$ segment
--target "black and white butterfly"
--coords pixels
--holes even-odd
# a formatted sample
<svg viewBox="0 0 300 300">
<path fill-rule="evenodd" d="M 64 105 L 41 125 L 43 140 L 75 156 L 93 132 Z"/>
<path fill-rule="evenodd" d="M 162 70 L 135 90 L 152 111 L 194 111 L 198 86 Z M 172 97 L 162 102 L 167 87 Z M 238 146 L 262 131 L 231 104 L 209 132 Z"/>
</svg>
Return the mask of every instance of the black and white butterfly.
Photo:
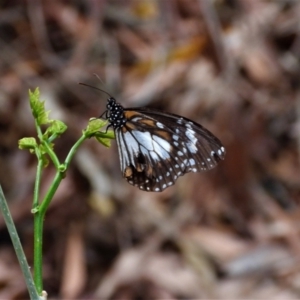
<svg viewBox="0 0 300 300">
<path fill-rule="evenodd" d="M 178 177 L 190 172 L 197 172 L 209 170 L 215 167 L 220 159 L 224 159 L 225 153 L 225 149 L 219 139 L 202 126 L 186 118 L 173 114 L 159 111 L 147 108 L 123 108 L 113 97 L 109 97 L 107 101 L 107 109 L 104 113 L 109 122 L 109 127 L 113 127 L 118 147 L 121 170 L 124 177 L 131 185 L 137 186 L 140 190 L 159 192 L 174 184 Z"/>
</svg>

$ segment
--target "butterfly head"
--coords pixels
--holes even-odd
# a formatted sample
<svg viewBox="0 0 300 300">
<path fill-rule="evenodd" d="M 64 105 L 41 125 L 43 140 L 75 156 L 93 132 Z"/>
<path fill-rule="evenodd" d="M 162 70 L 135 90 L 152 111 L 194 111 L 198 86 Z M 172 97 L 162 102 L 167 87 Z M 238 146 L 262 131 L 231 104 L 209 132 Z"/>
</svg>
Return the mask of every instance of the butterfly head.
<svg viewBox="0 0 300 300">
<path fill-rule="evenodd" d="M 116 101 L 113 97 L 111 97 L 107 99 L 107 106 L 106 104 L 107 112 L 107 117 L 109 121 L 109 122 L 113 127 L 115 129 L 120 128 L 126 123 L 126 119 L 124 115 L 124 108 L 118 103 Z"/>
</svg>

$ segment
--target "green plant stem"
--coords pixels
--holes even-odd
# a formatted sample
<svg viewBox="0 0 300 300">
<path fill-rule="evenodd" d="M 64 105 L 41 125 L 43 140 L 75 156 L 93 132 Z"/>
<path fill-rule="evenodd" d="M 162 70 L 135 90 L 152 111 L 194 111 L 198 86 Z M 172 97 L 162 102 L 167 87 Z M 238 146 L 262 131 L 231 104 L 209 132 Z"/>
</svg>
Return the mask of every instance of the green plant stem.
<svg viewBox="0 0 300 300">
<path fill-rule="evenodd" d="M 50 144 L 46 141 L 43 141 L 43 144 L 47 151 L 47 153 L 51 159 L 53 163 L 57 170 L 59 168 L 60 164 L 59 160 L 54 152 L 49 145 Z"/>
<path fill-rule="evenodd" d="M 43 227 L 45 215 L 48 207 L 58 187 L 62 180 L 65 176 L 65 172 L 78 148 L 87 137 L 83 134 L 80 138 L 74 145 L 71 149 L 68 155 L 62 168 L 58 167 L 55 177 L 42 202 L 39 208 L 34 216 L 34 281 L 36 286 L 39 293 L 41 293 L 43 289 L 42 272 L 42 255 L 43 233 Z"/>
<path fill-rule="evenodd" d="M 49 142 L 48 142 L 44 140 L 42 131 L 40 126 L 39 126 L 37 121 L 35 121 L 36 130 L 37 130 L 38 137 L 40 141 L 46 149 L 47 153 L 51 159 L 57 170 L 59 167 L 60 163 L 56 155 L 49 145 Z"/>
<path fill-rule="evenodd" d="M 64 177 L 62 172 L 57 171 L 54 179 L 39 209 L 34 216 L 34 281 L 37 289 L 40 294 L 43 290 L 42 263 L 42 255 L 43 233 L 43 227 L 45 214 L 48 207 L 61 181 Z"/>
<path fill-rule="evenodd" d="M 36 175 L 35 186 L 34 185 L 33 209 L 37 209 L 39 204 L 39 196 L 40 184 L 42 172 L 43 164 L 42 157 L 41 159 L 39 151 L 37 148 L 36 153 L 38 158 L 38 162 Z"/>
<path fill-rule="evenodd" d="M 13 221 L 3 193 L 1 185 L 0 186 L 0 208 L 1 210 L 7 227 L 17 256 L 28 290 L 29 291 L 30 299 L 38 300 L 42 298 L 40 298 L 33 281 L 29 266 L 26 258 L 21 244 Z"/>
<path fill-rule="evenodd" d="M 66 170 L 68 168 L 71 161 L 73 157 L 77 150 L 84 141 L 84 140 L 88 138 L 88 136 L 84 134 L 79 138 L 79 139 L 73 146 L 70 151 L 65 160 L 65 166 Z"/>
<path fill-rule="evenodd" d="M 35 121 L 35 126 L 37 131 L 38 137 L 41 142 L 43 141 L 43 136 L 41 128 L 38 123 L 36 119 Z"/>
</svg>

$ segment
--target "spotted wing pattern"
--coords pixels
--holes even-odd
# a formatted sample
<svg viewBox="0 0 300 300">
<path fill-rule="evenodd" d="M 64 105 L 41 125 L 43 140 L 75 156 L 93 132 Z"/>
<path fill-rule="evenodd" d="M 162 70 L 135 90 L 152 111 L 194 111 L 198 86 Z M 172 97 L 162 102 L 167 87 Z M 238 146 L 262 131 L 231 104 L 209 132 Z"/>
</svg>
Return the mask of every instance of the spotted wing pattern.
<svg viewBox="0 0 300 300">
<path fill-rule="evenodd" d="M 142 190 L 159 192 L 174 184 L 178 177 L 190 172 L 197 172 L 209 170 L 215 167 L 220 159 L 224 159 L 225 154 L 225 150 L 220 141 L 210 132 L 200 125 L 186 118 L 173 114 L 166 113 L 145 108 L 122 109 L 123 117 L 122 126 L 119 126 L 120 121 L 118 119 L 118 127 L 114 126 L 119 153 L 121 168 L 123 175 L 129 183 L 137 187 Z"/>
</svg>

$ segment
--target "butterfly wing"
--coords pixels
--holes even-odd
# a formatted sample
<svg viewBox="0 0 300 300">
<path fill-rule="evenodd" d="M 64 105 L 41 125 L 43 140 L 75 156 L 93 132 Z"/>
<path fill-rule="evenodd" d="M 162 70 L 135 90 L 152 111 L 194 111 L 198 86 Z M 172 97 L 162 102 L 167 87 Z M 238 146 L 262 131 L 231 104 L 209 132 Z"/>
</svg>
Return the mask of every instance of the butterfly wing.
<svg viewBox="0 0 300 300">
<path fill-rule="evenodd" d="M 196 172 L 208 170 L 214 168 L 220 159 L 224 159 L 225 150 L 220 141 L 210 132 L 200 125 L 186 118 L 173 114 L 166 113 L 145 108 L 139 108 L 137 109 L 125 109 L 124 114 L 127 121 L 124 126 L 115 129 L 116 138 L 118 145 L 121 168 L 123 175 L 129 183 L 138 187 L 142 190 L 151 191 L 161 191 L 174 184 L 178 177 L 190 172 Z"/>
</svg>

